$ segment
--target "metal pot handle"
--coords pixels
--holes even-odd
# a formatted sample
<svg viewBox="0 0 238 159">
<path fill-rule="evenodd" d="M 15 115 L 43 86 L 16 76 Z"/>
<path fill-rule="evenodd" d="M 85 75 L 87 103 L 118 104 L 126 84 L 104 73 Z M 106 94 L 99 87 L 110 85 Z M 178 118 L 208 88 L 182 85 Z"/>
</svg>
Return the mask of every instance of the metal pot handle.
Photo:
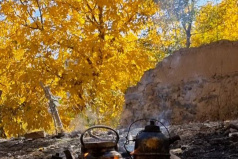
<svg viewBox="0 0 238 159">
<path fill-rule="evenodd" d="M 84 146 L 84 141 L 83 140 L 84 134 L 90 130 L 97 128 L 103 128 L 111 130 L 115 133 L 116 137 L 116 138 L 115 142 L 118 143 L 119 139 L 119 135 L 116 130 L 113 129 L 107 126 L 101 125 L 95 125 L 97 126 L 93 126 L 89 128 L 83 132 L 80 138 L 81 145 Z"/>
<path fill-rule="evenodd" d="M 167 128 L 168 127 L 164 127 L 166 126 L 161 122 L 159 120 L 147 118 L 143 118 L 145 119 L 139 119 L 130 124 L 129 129 L 126 136 L 126 142 L 124 144 L 124 148 L 130 157 L 132 159 L 132 157 L 129 151 L 127 150 L 126 145 L 128 145 L 130 140 L 128 138 L 129 133 L 132 125 L 137 122 L 140 121 L 144 120 L 147 121 L 151 120 L 159 122 L 166 130 L 168 134 L 168 135 L 170 139 L 170 134 Z"/>
<path fill-rule="evenodd" d="M 130 124 L 128 132 L 126 138 L 127 139 L 132 125 L 137 122 L 140 121 L 144 120 L 147 121 L 151 120 L 159 122 L 166 130 L 168 134 L 168 135 L 170 139 L 170 134 L 167 128 L 163 123 L 158 120 L 154 119 L 145 118 L 143 119 L 139 119 Z"/>
</svg>

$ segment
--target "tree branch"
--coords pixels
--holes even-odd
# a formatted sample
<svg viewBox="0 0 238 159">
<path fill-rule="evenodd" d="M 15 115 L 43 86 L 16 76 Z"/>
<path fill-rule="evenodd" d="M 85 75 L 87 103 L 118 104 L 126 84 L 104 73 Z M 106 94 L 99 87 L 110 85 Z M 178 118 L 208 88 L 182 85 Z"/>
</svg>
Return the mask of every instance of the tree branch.
<svg viewBox="0 0 238 159">
<path fill-rule="evenodd" d="M 42 30 L 40 26 L 38 24 L 34 17 L 30 14 L 29 10 L 27 8 L 27 12 L 30 17 L 37 26 L 38 29 Z M 20 0 L 20 2 L 23 6 L 27 6 L 21 1 L 23 0 Z"/>
<path fill-rule="evenodd" d="M 91 12 L 92 17 L 94 21 L 95 21 L 98 26 L 99 24 L 99 23 L 96 19 L 93 13 L 93 9 L 97 6 L 95 5 L 96 6 L 92 9 L 88 3 L 89 2 L 85 2 L 88 4 L 86 4 L 89 9 Z"/>
<path fill-rule="evenodd" d="M 36 0 L 39 11 L 40 15 L 41 25 L 42 30 L 44 30 L 43 23 L 43 19 L 42 10 L 39 3 L 39 0 Z"/>
</svg>

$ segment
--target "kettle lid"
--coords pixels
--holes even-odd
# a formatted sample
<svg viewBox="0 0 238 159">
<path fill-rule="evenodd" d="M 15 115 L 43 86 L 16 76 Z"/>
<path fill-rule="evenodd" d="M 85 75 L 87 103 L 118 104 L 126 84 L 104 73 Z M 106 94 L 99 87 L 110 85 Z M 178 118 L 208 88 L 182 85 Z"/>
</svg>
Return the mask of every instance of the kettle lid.
<svg viewBox="0 0 238 159">
<path fill-rule="evenodd" d="M 155 121 L 154 120 L 150 120 L 150 125 L 145 126 L 145 128 L 144 132 L 161 132 L 160 129 L 160 127 L 156 125 L 155 126 Z"/>
</svg>

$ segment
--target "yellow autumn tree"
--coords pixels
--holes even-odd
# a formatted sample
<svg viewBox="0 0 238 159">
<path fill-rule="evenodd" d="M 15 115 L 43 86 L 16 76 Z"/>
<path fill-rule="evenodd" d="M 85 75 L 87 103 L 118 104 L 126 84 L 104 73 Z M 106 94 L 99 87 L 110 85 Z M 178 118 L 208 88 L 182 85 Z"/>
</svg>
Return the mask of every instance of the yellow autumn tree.
<svg viewBox="0 0 238 159">
<path fill-rule="evenodd" d="M 123 95 L 127 87 L 136 83 L 142 75 L 144 71 L 154 66 L 156 60 L 155 51 L 151 48 L 146 48 L 140 40 L 148 37 L 142 37 L 140 33 L 151 25 L 151 17 L 156 11 L 158 7 L 152 0 L 116 0 L 112 1 L 106 0 L 21 0 L 12 1 L 1 1 L 0 16 L 0 88 L 1 92 L 0 109 L 0 132 L 9 136 L 14 136 L 22 134 L 29 130 L 38 129 L 50 130 L 52 127 L 52 120 L 48 105 L 48 101 L 45 96 L 44 91 L 40 85 L 40 82 L 49 87 L 53 95 L 57 97 L 58 101 L 58 107 L 61 118 L 65 128 L 69 125 L 70 120 L 74 118 L 78 113 L 84 113 L 84 109 L 91 109 L 96 115 L 98 123 L 113 124 L 109 121 L 117 122 L 124 102 Z"/>
<path fill-rule="evenodd" d="M 238 31 L 237 33 L 238 27 L 238 1 L 236 0 L 223 0 L 218 4 L 208 3 L 208 4 L 202 7 L 196 17 L 194 34 L 192 37 L 192 45 L 194 46 L 198 46 L 203 44 L 207 44 L 212 42 L 224 39 L 231 40 L 238 40 Z"/>
<path fill-rule="evenodd" d="M 158 42 L 155 46 L 159 46 L 159 51 L 165 53 L 170 54 L 174 51 L 183 47 L 189 48 L 191 43 L 191 38 L 193 30 L 193 24 L 195 19 L 195 15 L 196 11 L 198 8 L 197 6 L 198 0 L 161 0 L 157 1 L 160 8 L 160 9 L 155 15 L 153 19 L 154 24 L 153 26 L 156 31 L 150 36 L 157 36 Z"/>
</svg>

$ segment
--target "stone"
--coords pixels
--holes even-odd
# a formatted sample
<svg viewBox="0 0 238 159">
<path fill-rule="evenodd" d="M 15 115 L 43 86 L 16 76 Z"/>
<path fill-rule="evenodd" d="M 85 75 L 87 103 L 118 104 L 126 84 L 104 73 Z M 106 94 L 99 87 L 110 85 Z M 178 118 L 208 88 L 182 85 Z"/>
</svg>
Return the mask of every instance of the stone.
<svg viewBox="0 0 238 159">
<path fill-rule="evenodd" d="M 73 138 L 78 137 L 80 137 L 81 133 L 80 131 L 72 131 L 69 135 L 69 137 Z"/>
<path fill-rule="evenodd" d="M 231 132 L 233 133 L 229 133 L 229 137 L 238 137 L 238 132 Z"/>
<path fill-rule="evenodd" d="M 35 150 L 31 148 L 29 148 L 25 150 L 27 151 L 25 152 L 31 152 Z"/>
<path fill-rule="evenodd" d="M 28 133 L 24 135 L 25 139 L 32 139 L 45 138 L 46 137 L 46 133 L 43 131 L 36 131 L 34 132 Z"/>
<path fill-rule="evenodd" d="M 171 154 L 170 159 L 182 159 L 176 155 L 175 156 L 175 152 L 173 152 L 178 150 L 170 150 L 170 156 Z"/>
<path fill-rule="evenodd" d="M 184 151 L 180 148 L 176 148 L 178 149 L 172 149 L 171 148 L 170 153 L 175 154 L 180 154 Z"/>
</svg>

